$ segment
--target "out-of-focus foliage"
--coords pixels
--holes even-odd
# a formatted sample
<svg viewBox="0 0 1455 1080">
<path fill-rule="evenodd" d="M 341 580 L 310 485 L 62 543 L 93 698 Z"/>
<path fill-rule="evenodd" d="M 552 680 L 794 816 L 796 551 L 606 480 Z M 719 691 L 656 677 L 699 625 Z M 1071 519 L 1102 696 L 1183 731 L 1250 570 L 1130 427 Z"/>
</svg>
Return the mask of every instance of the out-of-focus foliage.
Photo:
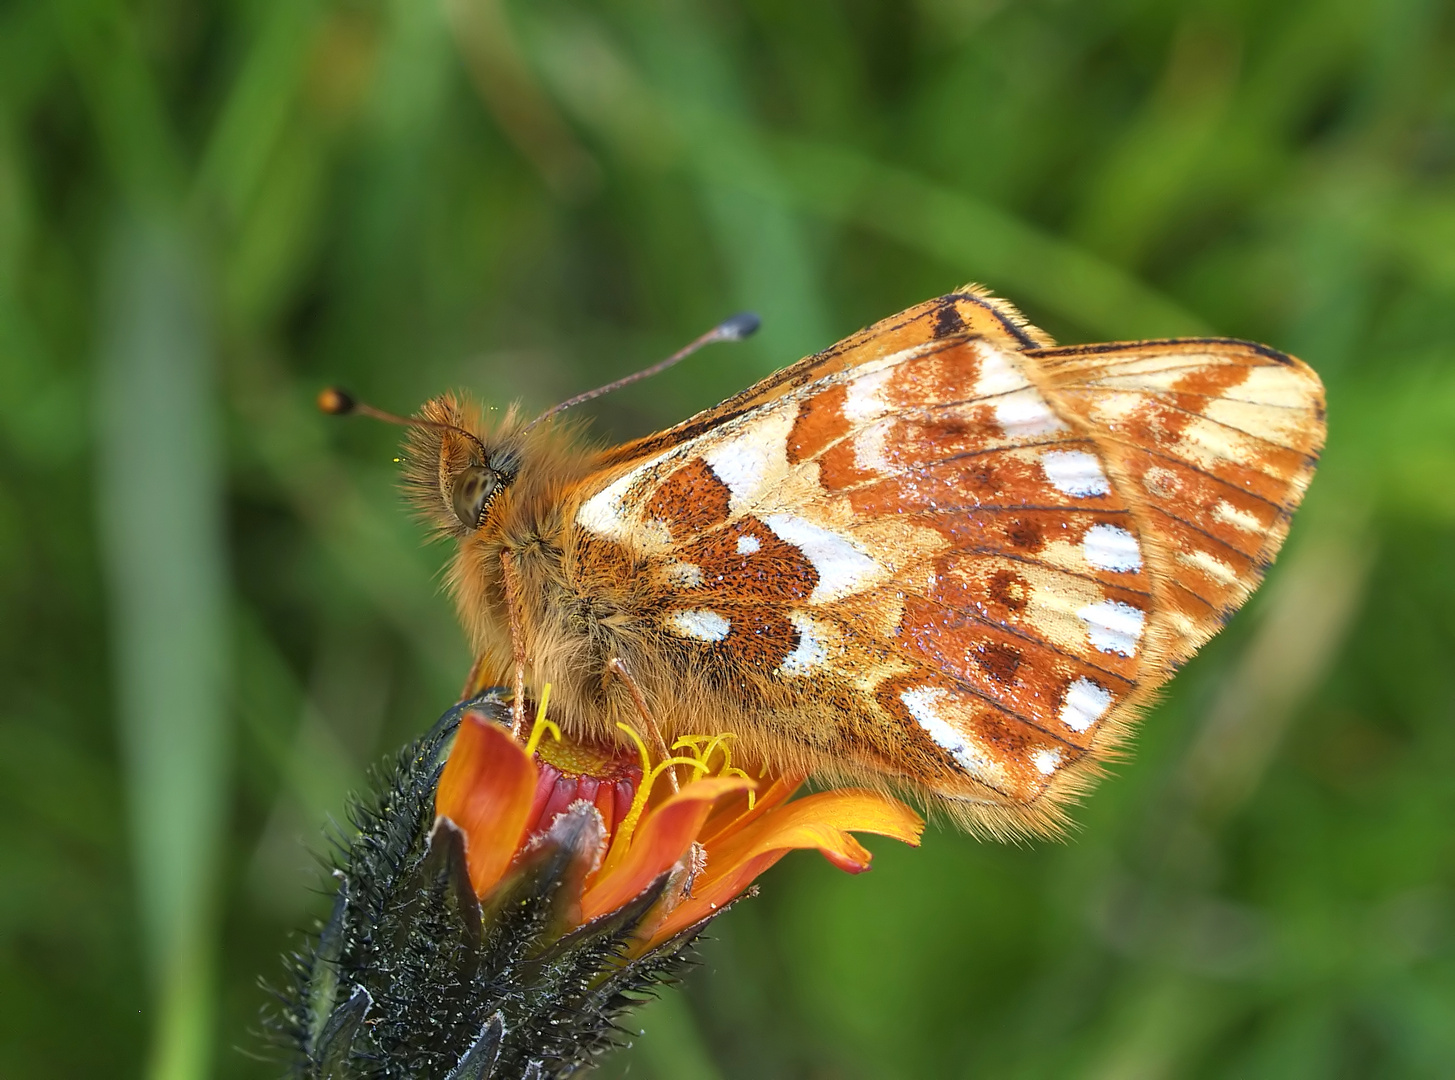
<svg viewBox="0 0 1455 1080">
<path fill-rule="evenodd" d="M 333 380 L 401 411 L 450 386 L 537 408 L 654 360 L 737 308 L 757 308 L 765 331 L 591 407 L 602 435 L 623 438 L 672 421 L 878 317 L 972 279 L 989 284 L 1066 342 L 1210 331 L 1266 341 L 1307 358 L 1330 387 L 1330 449 L 1284 557 L 1247 611 L 1181 675 L 1067 843 L 998 847 L 941 831 L 912 853 L 886 844 L 867 879 L 792 859 L 717 927 L 686 994 L 643 1010 L 633 1077 L 1438 1077 L 1455 1063 L 1455 30 L 1451 6 L 1424 0 L 1113 0 L 510 2 L 497 0 L 20 0 L 0 9 L 0 994 L 0 1076 L 271 1076 L 244 1052 L 285 934 L 319 913 L 313 848 L 368 764 L 420 732 L 453 699 L 469 660 L 435 578 L 440 562 L 393 492 L 394 431 L 316 416 L 311 396 Z"/>
</svg>

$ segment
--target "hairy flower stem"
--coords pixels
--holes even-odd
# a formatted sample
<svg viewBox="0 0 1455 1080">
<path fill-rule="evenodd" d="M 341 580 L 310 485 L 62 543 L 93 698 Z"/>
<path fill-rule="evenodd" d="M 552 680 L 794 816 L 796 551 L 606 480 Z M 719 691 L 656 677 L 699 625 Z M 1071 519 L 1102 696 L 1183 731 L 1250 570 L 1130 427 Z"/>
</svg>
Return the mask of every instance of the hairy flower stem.
<svg viewBox="0 0 1455 1080">
<path fill-rule="evenodd" d="M 637 897 L 583 925 L 575 925 L 582 880 L 595 867 L 602 843 L 600 817 L 579 801 L 534 839 L 483 901 L 471 889 L 465 833 L 448 818 L 436 818 L 436 787 L 463 716 L 468 710 L 509 727 L 510 705 L 498 690 L 455 706 L 378 779 L 372 796 L 354 803 L 349 817 L 357 833 L 335 855 L 337 889 L 332 913 L 310 948 L 290 958 L 290 978 L 269 1027 L 291 1059 L 292 1076 L 331 1080 L 404 1077 L 473 1080 L 568 1077 L 582 1071 L 626 1034 L 614 1021 L 684 966 L 683 950 L 702 929 L 703 922 L 630 958 L 627 948 L 669 884 L 665 872 Z"/>
</svg>

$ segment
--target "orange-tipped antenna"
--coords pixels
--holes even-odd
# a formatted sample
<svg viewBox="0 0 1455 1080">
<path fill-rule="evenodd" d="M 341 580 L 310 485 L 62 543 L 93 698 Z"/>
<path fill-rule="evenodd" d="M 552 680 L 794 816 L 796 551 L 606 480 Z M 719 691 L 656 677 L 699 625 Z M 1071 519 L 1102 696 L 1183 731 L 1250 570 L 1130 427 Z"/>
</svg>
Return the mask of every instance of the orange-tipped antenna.
<svg viewBox="0 0 1455 1080">
<path fill-rule="evenodd" d="M 488 458 L 485 447 L 475 435 L 461 427 L 443 422 L 424 419 L 403 417 L 374 407 L 359 401 L 346 391 L 337 387 L 325 387 L 316 399 L 319 410 L 332 415 L 360 415 L 400 426 L 430 428 L 455 432 L 469 439 L 480 451 L 482 465 Z"/>
<path fill-rule="evenodd" d="M 743 312 L 729 318 L 667 358 L 647 368 L 592 390 L 577 395 L 547 410 L 528 424 L 529 428 L 567 409 L 655 375 L 669 368 L 703 347 L 716 342 L 739 341 L 751 336 L 760 327 L 761 321 L 755 313 Z"/>
</svg>

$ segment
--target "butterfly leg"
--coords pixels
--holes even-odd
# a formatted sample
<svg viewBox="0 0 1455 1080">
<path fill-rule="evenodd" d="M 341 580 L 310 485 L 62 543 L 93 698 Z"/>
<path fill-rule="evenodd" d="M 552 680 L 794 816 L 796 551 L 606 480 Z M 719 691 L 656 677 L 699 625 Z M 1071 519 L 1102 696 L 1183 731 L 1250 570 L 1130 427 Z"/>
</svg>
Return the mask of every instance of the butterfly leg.
<svg viewBox="0 0 1455 1080">
<path fill-rule="evenodd" d="M 644 732 L 659 760 L 664 761 L 671 757 L 671 753 L 649 709 L 644 695 L 622 659 L 614 656 L 606 664 L 607 671 L 619 677 L 626 686 L 645 728 Z M 673 792 L 679 791 L 679 787 L 674 767 L 664 771 Z"/>
<path fill-rule="evenodd" d="M 513 658 L 512 735 L 518 740 L 524 740 L 526 731 L 525 716 L 525 668 L 527 660 L 518 612 L 519 608 L 519 583 L 515 572 L 514 555 L 508 548 L 501 551 L 501 566 Z"/>
<path fill-rule="evenodd" d="M 482 655 L 475 660 L 470 669 L 459 699 L 463 701 L 471 699 L 482 693 L 492 685 L 491 677 L 487 673 L 487 669 L 485 663 L 486 657 Z"/>
</svg>

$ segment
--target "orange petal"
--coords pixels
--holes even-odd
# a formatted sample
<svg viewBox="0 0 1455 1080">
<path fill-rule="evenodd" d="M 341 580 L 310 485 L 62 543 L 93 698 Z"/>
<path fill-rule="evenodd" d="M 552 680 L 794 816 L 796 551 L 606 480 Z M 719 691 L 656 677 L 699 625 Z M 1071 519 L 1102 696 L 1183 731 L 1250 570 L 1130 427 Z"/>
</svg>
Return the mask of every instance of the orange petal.
<svg viewBox="0 0 1455 1080">
<path fill-rule="evenodd" d="M 653 933 L 650 944 L 655 944 L 693 925 L 727 903 L 791 849 L 818 848 L 835 866 L 858 873 L 869 868 L 870 853 L 851 835 L 849 830 L 882 834 L 916 846 L 924 825 L 919 816 L 899 801 L 867 790 L 845 789 L 812 795 L 781 807 L 708 847 L 707 868 L 694 886 L 692 897 L 679 904 Z"/>
<path fill-rule="evenodd" d="M 450 818 L 465 833 L 467 861 L 473 889 L 481 897 L 500 881 L 522 842 L 537 783 L 537 767 L 505 729 L 473 712 L 464 714 L 455 741 L 437 787 L 436 815 Z"/>
<path fill-rule="evenodd" d="M 775 778 L 767 790 L 758 792 L 751 809 L 746 808 L 746 798 L 719 805 L 708 820 L 698 840 L 705 845 L 710 845 L 733 832 L 738 831 L 788 800 L 804 782 L 805 778 L 801 776 L 784 776 Z"/>
<path fill-rule="evenodd" d="M 621 906 L 636 897 L 660 874 L 678 861 L 697 837 L 715 802 L 722 797 L 751 790 L 752 781 L 737 777 L 710 777 L 691 782 L 656 808 L 648 811 L 639 824 L 623 860 L 613 867 L 608 867 L 588 889 L 582 901 L 582 919 L 588 921 Z"/>
</svg>

